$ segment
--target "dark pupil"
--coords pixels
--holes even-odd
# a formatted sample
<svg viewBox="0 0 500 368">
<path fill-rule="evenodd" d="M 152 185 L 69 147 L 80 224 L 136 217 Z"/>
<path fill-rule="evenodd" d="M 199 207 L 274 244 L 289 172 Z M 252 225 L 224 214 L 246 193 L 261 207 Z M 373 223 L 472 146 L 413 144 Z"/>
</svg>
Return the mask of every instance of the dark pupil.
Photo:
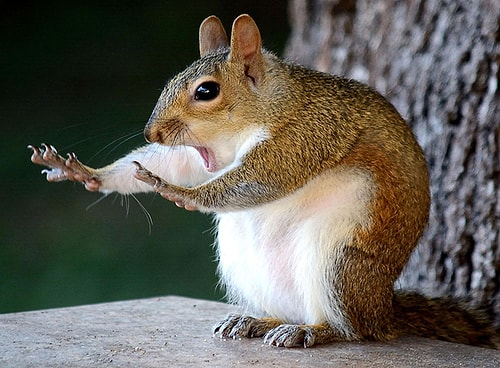
<svg viewBox="0 0 500 368">
<path fill-rule="evenodd" d="M 217 97 L 219 93 L 219 87 L 218 83 L 211 81 L 209 82 L 205 82 L 200 85 L 196 90 L 195 95 L 195 99 L 197 100 L 201 100 L 206 101 L 211 100 Z"/>
</svg>

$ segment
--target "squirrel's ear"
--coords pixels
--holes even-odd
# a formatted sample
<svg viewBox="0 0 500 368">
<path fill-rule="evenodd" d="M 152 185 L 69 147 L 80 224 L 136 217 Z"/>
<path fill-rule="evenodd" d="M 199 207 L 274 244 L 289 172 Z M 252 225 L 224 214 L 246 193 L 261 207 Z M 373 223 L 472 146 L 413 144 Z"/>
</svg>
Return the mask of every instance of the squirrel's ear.
<svg viewBox="0 0 500 368">
<path fill-rule="evenodd" d="M 215 50 L 222 48 L 228 47 L 228 39 L 227 35 L 219 18 L 213 15 L 206 18 L 201 24 L 199 30 L 199 40 L 200 56 L 202 57 L 208 53 Z"/>
<path fill-rule="evenodd" d="M 243 14 L 236 18 L 232 27 L 230 51 L 230 55 L 229 60 L 242 63 L 245 65 L 245 74 L 255 81 L 260 80 L 264 72 L 264 66 L 262 52 L 262 44 L 259 30 L 253 19 L 248 14 Z"/>
</svg>

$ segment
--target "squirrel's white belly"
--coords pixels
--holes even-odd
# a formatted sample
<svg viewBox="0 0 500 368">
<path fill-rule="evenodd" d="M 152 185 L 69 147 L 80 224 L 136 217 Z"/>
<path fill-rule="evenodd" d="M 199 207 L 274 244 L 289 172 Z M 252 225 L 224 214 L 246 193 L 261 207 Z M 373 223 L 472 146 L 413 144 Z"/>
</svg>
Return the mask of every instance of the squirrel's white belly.
<svg viewBox="0 0 500 368">
<path fill-rule="evenodd" d="M 247 308 L 249 313 L 281 319 L 288 323 L 302 323 L 313 324 L 327 321 L 349 329 L 344 313 L 331 285 L 326 285 L 332 272 L 331 266 L 340 256 L 342 246 L 349 243 L 356 226 L 369 226 L 368 204 L 373 195 L 373 183 L 368 172 L 353 169 L 331 170 L 312 180 L 302 188 L 285 198 L 254 208 L 242 211 L 218 214 L 218 238 L 219 272 L 231 301 Z"/>
</svg>

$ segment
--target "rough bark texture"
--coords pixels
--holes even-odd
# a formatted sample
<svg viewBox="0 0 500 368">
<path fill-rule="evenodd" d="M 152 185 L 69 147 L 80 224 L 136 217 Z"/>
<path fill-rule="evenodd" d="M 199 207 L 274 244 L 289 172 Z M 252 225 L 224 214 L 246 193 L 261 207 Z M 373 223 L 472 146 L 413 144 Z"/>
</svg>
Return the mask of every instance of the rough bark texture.
<svg viewBox="0 0 500 368">
<path fill-rule="evenodd" d="M 499 244 L 500 204 L 498 198 L 500 150 L 500 92 L 498 84 L 500 73 L 500 2 L 496 0 L 471 1 L 467 0 L 450 1 L 432 0 L 423 1 L 315 0 L 290 0 L 292 34 L 287 47 L 286 57 L 320 70 L 351 77 L 363 81 L 377 89 L 389 99 L 409 122 L 425 152 L 431 175 L 432 208 L 430 222 L 426 233 L 399 282 L 399 286 L 421 290 L 432 295 L 448 295 L 471 298 L 477 303 L 491 306 L 497 322 L 500 322 L 500 248 Z"/>
</svg>

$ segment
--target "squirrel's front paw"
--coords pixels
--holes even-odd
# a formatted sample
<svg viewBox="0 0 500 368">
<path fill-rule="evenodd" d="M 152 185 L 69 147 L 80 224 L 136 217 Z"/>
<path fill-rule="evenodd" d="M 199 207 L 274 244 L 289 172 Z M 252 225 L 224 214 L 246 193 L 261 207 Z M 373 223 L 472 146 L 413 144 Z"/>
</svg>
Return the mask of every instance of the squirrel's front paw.
<svg viewBox="0 0 500 368">
<path fill-rule="evenodd" d="M 184 208 L 189 211 L 193 211 L 197 209 L 195 206 L 185 203 L 185 199 L 179 192 L 182 188 L 173 185 L 168 183 L 160 177 L 154 174 L 143 166 L 137 161 L 133 161 L 136 167 L 135 178 L 144 182 L 152 186 L 155 192 L 160 194 L 164 198 L 175 203 L 179 207 Z"/>
<path fill-rule="evenodd" d="M 50 182 L 54 182 L 66 180 L 84 183 L 87 190 L 92 191 L 96 191 L 99 189 L 100 183 L 95 169 L 89 167 L 84 165 L 79 161 L 74 153 L 69 153 L 66 159 L 59 155 L 54 146 L 43 144 L 41 148 L 30 145 L 27 147 L 33 151 L 31 158 L 33 163 L 48 167 L 49 169 L 42 170 L 42 173 L 47 175 L 47 180 Z"/>
<path fill-rule="evenodd" d="M 241 337 L 260 337 L 265 335 L 269 331 L 283 323 L 279 320 L 270 318 L 261 318 L 261 319 L 248 316 L 242 316 L 238 314 L 231 314 L 215 326 L 214 325 L 213 333 L 218 335 L 222 338 L 228 337 L 233 339 Z"/>
</svg>

